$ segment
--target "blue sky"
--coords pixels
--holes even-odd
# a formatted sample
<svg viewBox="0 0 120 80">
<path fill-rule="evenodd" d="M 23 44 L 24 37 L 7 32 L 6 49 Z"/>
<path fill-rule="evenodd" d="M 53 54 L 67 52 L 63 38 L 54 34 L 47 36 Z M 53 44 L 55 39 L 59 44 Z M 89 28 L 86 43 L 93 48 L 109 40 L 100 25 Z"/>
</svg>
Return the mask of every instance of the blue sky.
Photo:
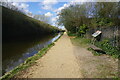
<svg viewBox="0 0 120 80">
<path fill-rule="evenodd" d="M 57 18 L 57 16 L 58 18 L 57 13 L 61 11 L 60 10 L 64 8 L 67 3 L 68 5 L 68 2 L 58 2 L 54 3 L 50 2 L 49 3 L 37 2 L 27 2 L 24 4 L 29 5 L 27 8 L 29 12 L 30 12 L 35 15 L 37 14 L 38 15 L 45 15 L 50 17 L 50 24 L 54 26 L 58 26 L 56 24 Z M 62 27 L 60 26 L 60 28 L 64 28 Z"/>
<path fill-rule="evenodd" d="M 41 3 L 43 2 L 27 2 L 25 3 L 29 5 L 28 9 L 29 7 L 29 11 L 33 13 L 34 14 L 44 14 L 48 12 L 52 13 L 52 14 L 56 15 L 56 14 L 53 10 L 54 10 L 55 10 L 61 7 L 66 3 L 68 2 L 60 2 L 54 5 L 52 5 L 52 8 L 54 9 L 52 10 L 47 9 L 44 9 L 41 7 L 45 6 Z"/>
<path fill-rule="evenodd" d="M 54 26 L 57 26 L 56 23 L 58 17 L 57 14 L 63 9 L 68 6 L 69 2 L 57 2 L 57 0 L 52 0 L 55 2 L 48 2 L 48 0 L 45 0 L 41 2 L 13 2 L 13 5 L 17 6 L 18 8 L 22 8 L 23 10 L 23 12 L 28 13 L 32 13 L 34 15 L 44 15 L 49 17 L 50 21 L 50 23 L 48 23 Z"/>
</svg>

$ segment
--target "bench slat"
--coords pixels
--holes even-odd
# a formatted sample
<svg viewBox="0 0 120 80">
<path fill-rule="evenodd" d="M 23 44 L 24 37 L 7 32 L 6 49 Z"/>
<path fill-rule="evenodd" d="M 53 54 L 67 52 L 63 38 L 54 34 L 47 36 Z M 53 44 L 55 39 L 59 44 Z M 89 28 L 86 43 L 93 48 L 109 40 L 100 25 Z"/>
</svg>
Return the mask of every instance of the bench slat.
<svg viewBox="0 0 120 80">
<path fill-rule="evenodd" d="M 95 46 L 96 45 L 91 45 L 90 48 L 93 48 L 91 49 L 95 50 L 104 51 L 102 49 Z"/>
</svg>

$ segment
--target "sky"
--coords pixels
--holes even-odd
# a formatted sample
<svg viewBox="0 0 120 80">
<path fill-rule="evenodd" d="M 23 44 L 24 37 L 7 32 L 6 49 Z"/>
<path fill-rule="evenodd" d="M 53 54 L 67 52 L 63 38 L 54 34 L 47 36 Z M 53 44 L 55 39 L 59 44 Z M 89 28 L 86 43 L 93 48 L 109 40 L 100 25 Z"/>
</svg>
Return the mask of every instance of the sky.
<svg viewBox="0 0 120 80">
<path fill-rule="evenodd" d="M 57 18 L 60 16 L 57 15 L 60 11 L 66 7 L 67 7 L 71 4 L 77 3 L 82 4 L 84 2 L 89 2 L 93 1 L 94 3 L 94 0 L 33 0 L 35 1 L 31 0 L 9 0 L 7 1 L 12 2 L 12 4 L 20 9 L 24 10 L 23 11 L 23 12 L 28 13 L 32 13 L 34 15 L 44 15 L 50 17 L 50 24 L 54 26 L 58 26 L 56 24 Z M 61 26 L 58 28 L 62 27 L 60 28 L 65 28 L 63 26 L 61 27 Z M 99 0 L 97 1 L 101 1 L 103 0 Z"/>
<path fill-rule="evenodd" d="M 51 25 L 57 26 L 55 25 L 57 24 L 55 24 L 58 17 L 57 15 L 59 11 L 60 13 L 61 8 L 66 4 L 68 3 L 66 2 L 58 2 L 54 3 L 50 2 L 50 3 L 45 2 L 47 3 L 43 2 L 28 2 L 25 4 L 29 5 L 28 8 L 29 12 L 33 13 L 31 14 L 44 15 L 50 17 Z"/>
<path fill-rule="evenodd" d="M 56 26 L 63 29 L 65 28 L 62 26 L 57 26 L 56 23 L 58 16 L 57 14 L 63 9 L 68 6 L 69 6 L 70 2 L 59 2 L 56 0 L 51 0 L 54 2 L 50 2 L 50 0 L 44 0 L 40 2 L 14 2 L 12 3 L 13 5 L 18 7 L 20 9 L 24 9 L 22 10 L 26 13 L 32 13 L 34 15 L 44 15 L 50 18 L 50 23 L 48 23 L 54 26 Z"/>
</svg>

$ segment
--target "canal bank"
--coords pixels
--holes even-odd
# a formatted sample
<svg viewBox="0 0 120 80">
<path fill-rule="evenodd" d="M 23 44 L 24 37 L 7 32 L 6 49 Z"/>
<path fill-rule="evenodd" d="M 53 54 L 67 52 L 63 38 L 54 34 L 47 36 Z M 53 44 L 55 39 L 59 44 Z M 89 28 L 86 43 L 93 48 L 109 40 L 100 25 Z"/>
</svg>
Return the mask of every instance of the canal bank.
<svg viewBox="0 0 120 80">
<path fill-rule="evenodd" d="M 49 44 L 45 46 L 46 47 L 42 49 L 36 54 L 33 55 L 35 56 L 30 57 L 23 62 L 25 63 L 22 63 L 18 66 L 14 68 L 14 69 L 9 72 L 8 72 L 0 78 L 2 79 L 0 80 L 5 80 L 11 78 L 20 71 L 25 69 L 31 66 L 32 65 L 34 65 L 35 61 L 41 57 L 53 46 L 54 46 L 54 42 L 56 42 L 63 34 L 64 33 L 59 33 L 61 34 L 52 39 L 52 43 Z"/>
<path fill-rule="evenodd" d="M 53 46 L 50 50 L 49 49 L 45 55 L 36 61 L 36 64 L 28 68 L 27 69 L 27 70 L 22 72 L 13 78 L 18 79 L 22 79 L 20 78 L 27 79 L 38 79 L 43 78 L 41 79 L 46 78 L 44 79 L 49 78 L 82 78 L 82 74 L 81 73 L 80 68 L 74 55 L 74 54 L 73 50 L 74 52 L 73 46 L 70 40 L 70 39 L 66 33 L 64 33 L 64 34 L 56 43 L 55 41 L 55 46 Z"/>
</svg>

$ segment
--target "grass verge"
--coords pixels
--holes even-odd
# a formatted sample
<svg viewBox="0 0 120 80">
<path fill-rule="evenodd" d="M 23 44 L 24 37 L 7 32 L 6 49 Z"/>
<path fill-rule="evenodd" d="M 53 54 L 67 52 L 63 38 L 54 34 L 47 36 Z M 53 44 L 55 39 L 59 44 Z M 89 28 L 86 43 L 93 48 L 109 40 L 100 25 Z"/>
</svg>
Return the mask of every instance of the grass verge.
<svg viewBox="0 0 120 80">
<path fill-rule="evenodd" d="M 76 34 L 75 33 L 67 32 L 67 35 L 70 36 L 76 36 Z"/>
<path fill-rule="evenodd" d="M 91 42 L 91 40 L 89 39 L 84 38 L 80 37 L 74 37 L 76 38 L 71 38 L 71 40 L 73 44 L 73 45 L 85 47 L 88 47 Z"/>
<path fill-rule="evenodd" d="M 95 46 L 99 47 L 100 48 L 108 55 L 112 56 L 113 58 L 120 59 L 120 51 L 117 47 L 113 47 L 108 40 L 102 40 L 104 41 L 95 42 Z M 94 49 L 89 48 L 89 45 L 92 44 L 91 41 L 91 39 L 87 39 L 83 37 L 74 37 L 76 38 L 71 38 L 71 40 L 74 46 L 75 45 L 84 47 L 88 47 L 86 48 L 90 51 L 92 51 L 92 53 L 96 56 L 100 56 L 102 53 L 103 55 L 103 53 L 92 50 Z"/>
<path fill-rule="evenodd" d="M 54 41 L 53 43 L 49 44 L 49 45 L 38 52 L 38 53 L 31 57 L 28 58 L 24 61 L 25 62 L 16 67 L 12 70 L 1 77 L 0 80 L 8 80 L 12 78 L 14 75 L 15 77 L 15 73 L 16 74 L 20 71 L 26 69 L 34 64 L 36 60 L 40 59 L 44 54 L 45 56 L 45 54 L 51 47 L 55 45 L 55 43 L 54 42 L 55 42 L 64 34 L 62 33 L 60 37 Z"/>
</svg>

